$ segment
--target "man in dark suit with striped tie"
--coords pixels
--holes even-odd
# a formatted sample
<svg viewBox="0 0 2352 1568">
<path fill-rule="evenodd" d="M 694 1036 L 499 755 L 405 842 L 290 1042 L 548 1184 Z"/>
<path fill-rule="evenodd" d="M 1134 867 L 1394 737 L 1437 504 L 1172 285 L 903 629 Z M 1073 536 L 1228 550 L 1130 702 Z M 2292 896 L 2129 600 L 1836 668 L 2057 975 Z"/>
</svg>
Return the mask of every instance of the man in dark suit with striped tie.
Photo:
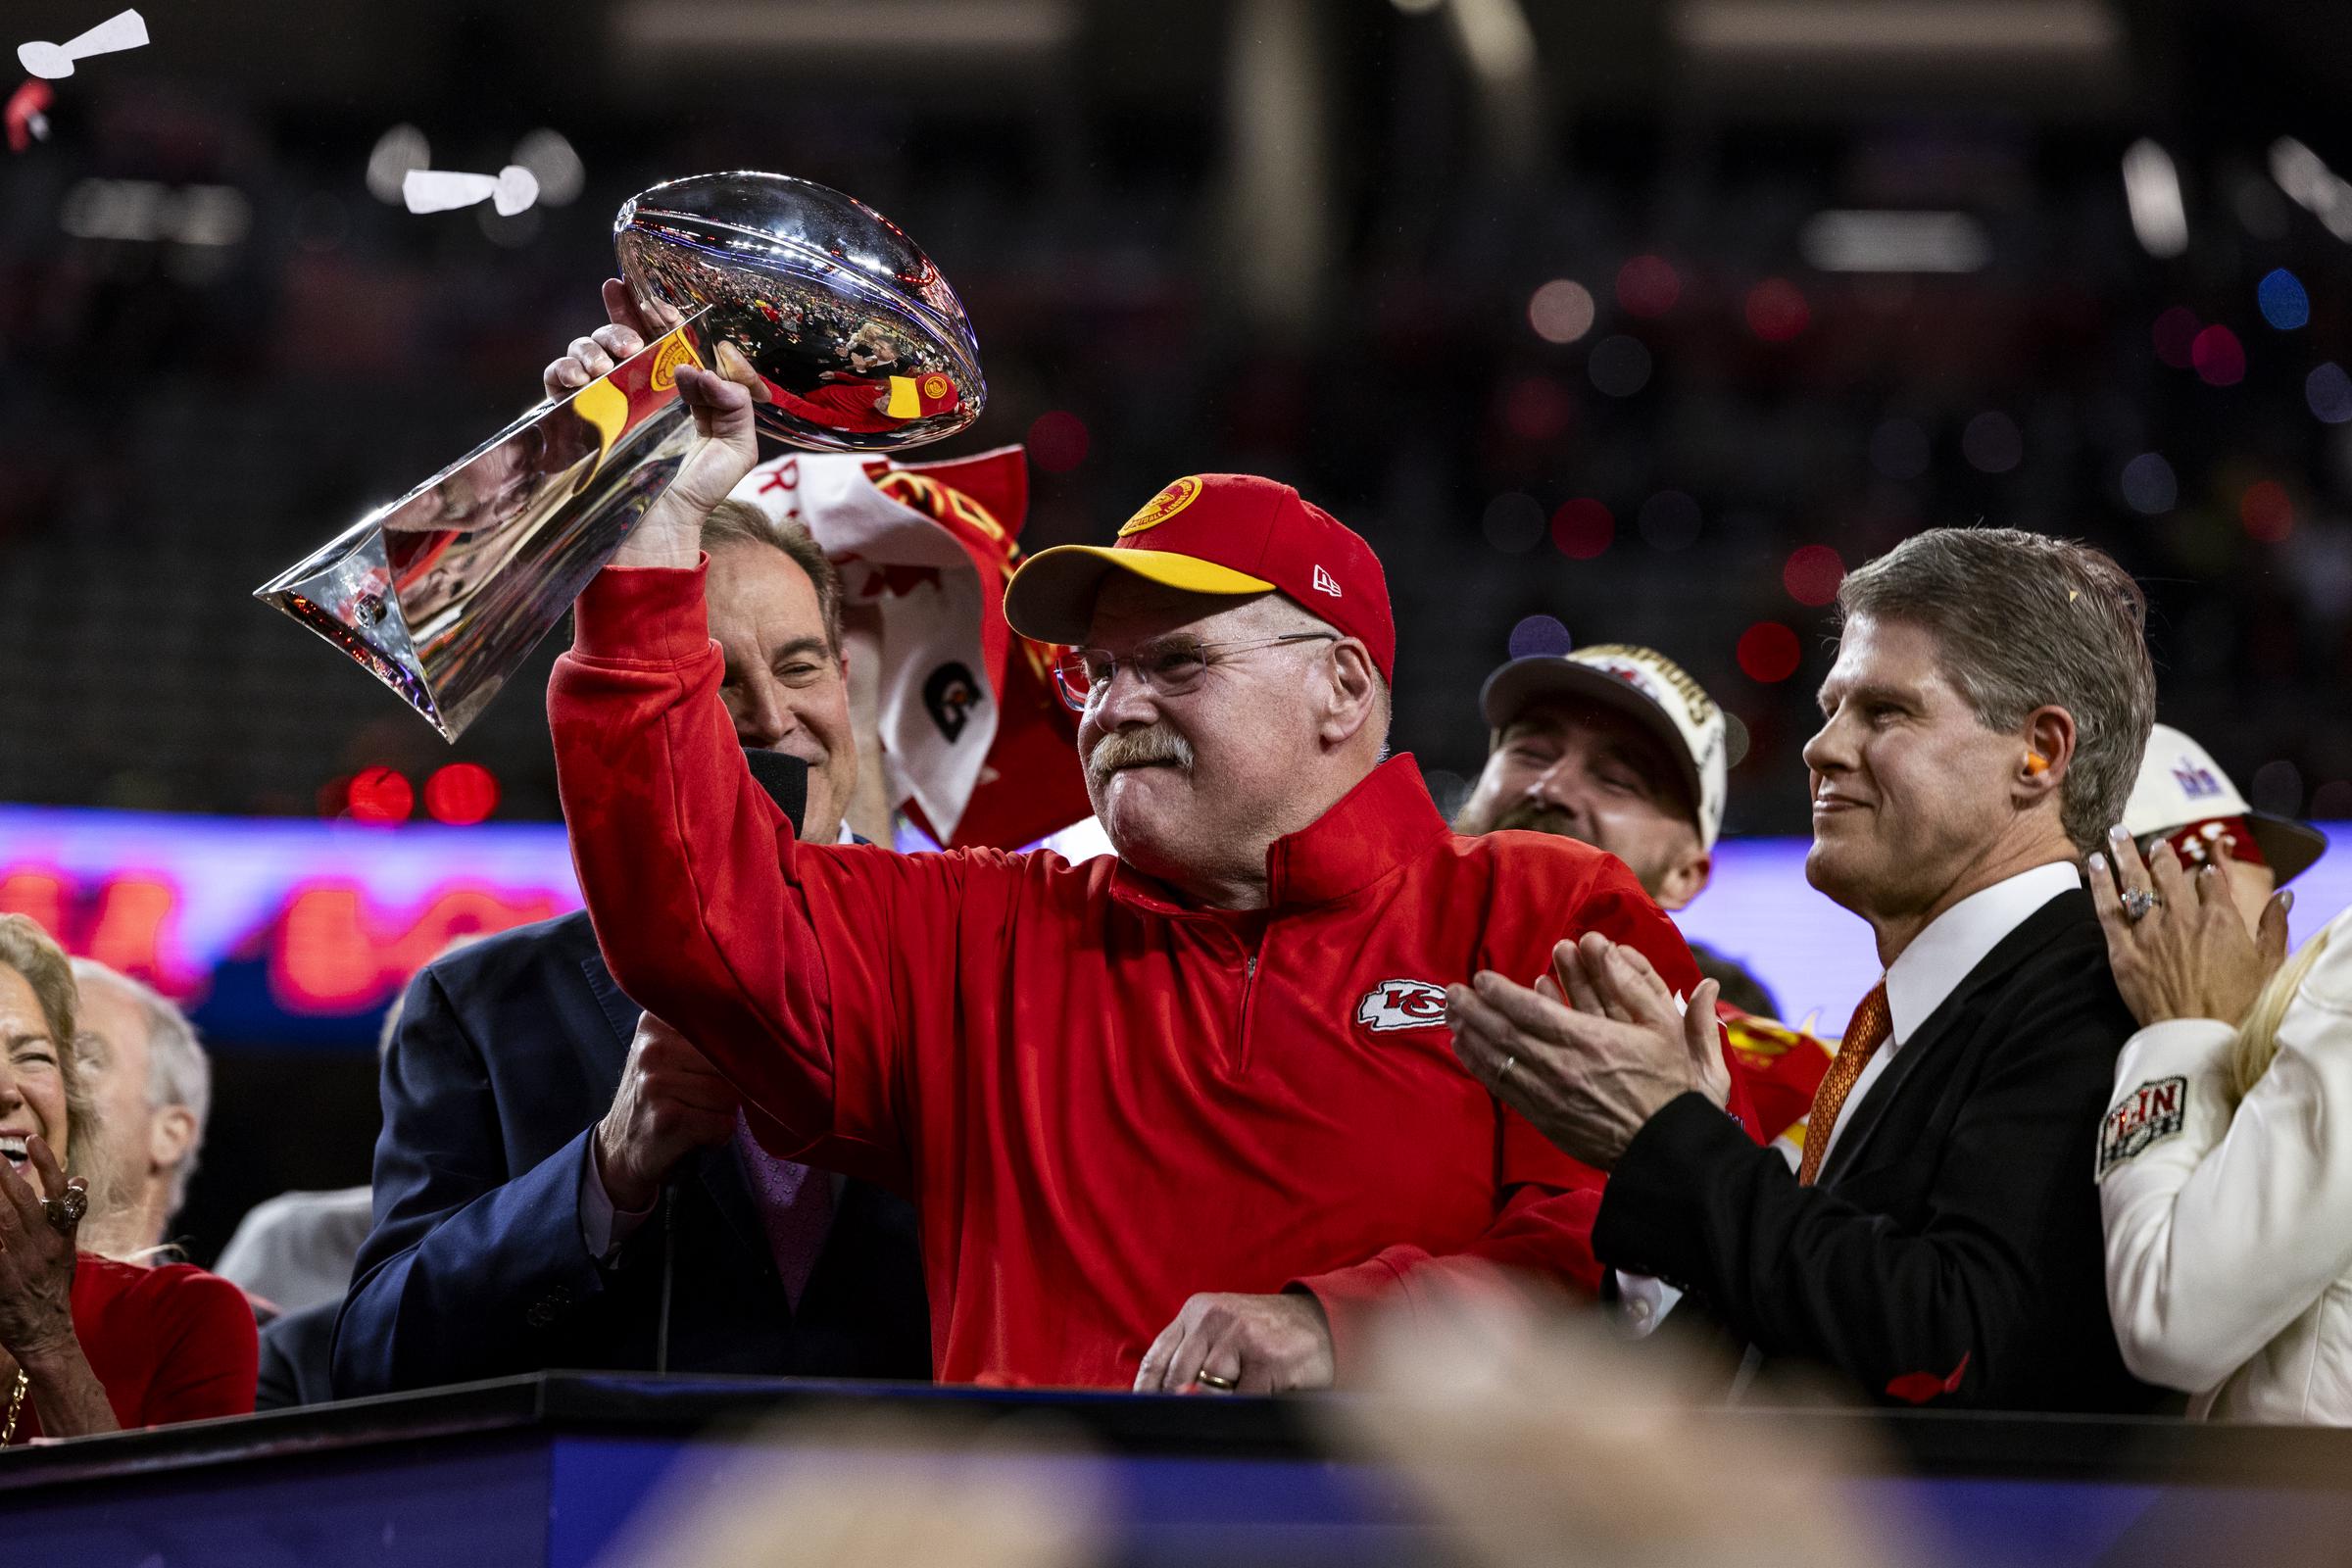
<svg viewBox="0 0 2352 1568">
<path fill-rule="evenodd" d="M 1807 879 L 1871 924 L 1886 976 L 1861 1003 L 1816 1098 L 1799 1167 L 1750 1142 L 1721 1111 L 1722 1072 L 1711 1039 L 1633 956 L 1594 939 L 1558 952 L 1554 975 L 1531 990 L 1488 974 L 1448 995 L 1456 1054 L 1566 1152 L 1611 1172 L 1593 1238 L 1601 1260 L 1626 1275 L 1660 1279 L 1750 1345 L 1750 1363 L 1806 1362 L 1881 1402 L 2020 1409 L 2140 1411 L 2159 1397 L 2125 1371 L 2106 1311 L 2092 1152 L 2118 1051 L 2134 1026 L 2110 978 L 2097 918 L 2078 867 L 2119 818 L 2154 718 L 2140 590 L 2101 552 L 2013 530 L 1945 529 L 1919 534 L 1844 580 L 1838 657 L 1820 694 L 1825 724 L 1807 745 L 1815 831 Z"/>
</svg>

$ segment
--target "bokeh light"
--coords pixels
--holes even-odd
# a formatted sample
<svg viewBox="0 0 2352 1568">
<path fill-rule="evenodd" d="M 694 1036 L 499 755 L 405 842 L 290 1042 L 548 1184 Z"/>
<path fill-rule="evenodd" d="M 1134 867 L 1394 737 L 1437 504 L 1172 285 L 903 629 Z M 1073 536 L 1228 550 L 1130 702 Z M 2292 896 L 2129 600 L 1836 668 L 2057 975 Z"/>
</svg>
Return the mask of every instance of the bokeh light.
<svg viewBox="0 0 2352 1568">
<path fill-rule="evenodd" d="M 1751 733 L 1749 727 L 1740 716 L 1725 710 L 1723 713 L 1726 726 L 1726 767 L 1738 767 L 1751 749 Z"/>
<path fill-rule="evenodd" d="M 1650 351 L 1638 339 L 1623 334 L 1605 338 L 1593 347 L 1588 362 L 1588 372 L 1595 388 L 1609 396 L 1617 398 L 1631 397 L 1647 385 L 1654 368 Z"/>
<path fill-rule="evenodd" d="M 2292 532 L 2294 521 L 2293 504 L 2285 488 L 2276 480 L 2261 480 L 2247 487 L 2239 502 L 2239 516 L 2248 536 L 2261 542 L 2279 542 Z"/>
<path fill-rule="evenodd" d="M 1574 645 L 1568 629 L 1562 621 L 1550 614 L 1535 614 L 1523 618 L 1513 626 L 1506 645 L 1511 659 L 1565 655 Z"/>
<path fill-rule="evenodd" d="M 1603 554 L 1613 540 L 1615 525 L 1613 514 L 1605 505 L 1592 498 L 1577 498 L 1564 503 L 1553 514 L 1550 527 L 1551 538 L 1555 548 L 1563 555 L 1575 560 L 1594 559 Z"/>
<path fill-rule="evenodd" d="M 1788 279 L 1770 278 L 1755 285 L 1746 296 L 1744 314 L 1748 327 L 1758 339 L 1771 343 L 1786 343 L 1802 334 L 1811 320 L 1809 307 L 1801 292 Z"/>
<path fill-rule="evenodd" d="M 1845 564 L 1835 548 L 1816 544 L 1801 547 L 1791 553 L 1784 566 L 1782 577 L 1785 589 L 1797 603 L 1810 607 L 1825 606 L 1834 600 L 1846 570 Z"/>
<path fill-rule="evenodd" d="M 1547 375 L 1534 374 L 1519 377 L 1505 390 L 1502 408 L 1503 422 L 1511 433 L 1524 442 L 1543 443 L 1553 441 L 1566 433 L 1576 420 L 1576 401 L 1574 395 L 1558 381 Z"/>
<path fill-rule="evenodd" d="M 2304 800 L 2304 784 L 2299 770 L 2291 760 L 2281 759 L 2267 762 L 2256 769 L 2250 780 L 2247 795 L 2249 804 L 2257 810 L 2283 816 L 2294 816 L 2300 814 Z"/>
<path fill-rule="evenodd" d="M 1768 684 L 1784 681 L 1795 673 L 1801 661 L 1801 647 L 1796 633 L 1787 625 L 1776 621 L 1760 621 L 1749 626 L 1740 638 L 1736 653 L 1739 668 L 1753 681 Z"/>
<path fill-rule="evenodd" d="M 1031 462 L 1046 472 L 1058 473 L 1072 471 L 1084 462 L 1091 444 L 1091 434 L 1085 422 L 1075 414 L 1056 410 L 1040 415 L 1029 427 L 1025 443 Z"/>
<path fill-rule="evenodd" d="M 2023 458 L 2022 434 L 2014 420 L 2002 412 L 1988 411 L 1975 416 L 1964 429 L 1962 441 L 1963 455 L 1973 467 L 1987 474 L 2005 473 L 2017 468 Z"/>
<path fill-rule="evenodd" d="M 1681 295 L 1681 279 L 1672 265 L 1660 256 L 1645 254 L 1631 258 L 1620 270 L 1615 283 L 1618 305 L 1637 318 L 1651 318 L 1662 316 L 1674 307 Z"/>
<path fill-rule="evenodd" d="M 486 820 L 495 809 L 500 796 L 496 778 L 485 766 L 470 762 L 457 762 L 440 767 L 427 778 L 423 793 L 426 811 L 434 820 L 451 825 L 472 825 Z"/>
<path fill-rule="evenodd" d="M 2176 306 L 2158 315 L 2152 329 L 2153 344 L 2159 361 L 2170 368 L 2183 369 L 2191 368 L 2194 342 L 2203 325 L 2194 313 L 2186 308 Z"/>
<path fill-rule="evenodd" d="M 1535 548 L 1544 537 L 1547 520 L 1544 509 L 1535 498 L 1523 492 L 1507 492 L 1492 499 L 1487 506 L 1482 521 L 1482 531 L 1491 547 L 1507 554 L 1523 554 Z"/>
<path fill-rule="evenodd" d="M 2306 326 L 2310 318 L 2310 301 L 2304 285 L 2290 270 L 2280 267 L 2266 274 L 2257 285 L 2257 302 L 2264 319 L 2275 329 L 2291 330 Z"/>
<path fill-rule="evenodd" d="M 2331 361 L 2322 363 L 2306 375 L 2305 390 L 2307 405 L 2314 416 L 2327 423 L 2337 424 L 2352 421 L 2352 378 L 2341 365 Z"/>
<path fill-rule="evenodd" d="M 1655 493 L 1644 502 L 1638 514 L 1637 527 L 1642 539 L 1651 549 L 1668 553 L 1679 552 L 1696 543 L 1702 527 L 1702 515 L 1698 503 L 1686 493 L 1676 489 Z"/>
<path fill-rule="evenodd" d="M 1534 292 L 1529 305 L 1529 317 L 1532 327 L 1541 338 L 1555 344 L 1566 344 L 1578 341 L 1590 331 L 1595 319 L 1595 303 L 1590 291 L 1574 280 L 1562 278 L 1546 282 Z"/>
<path fill-rule="evenodd" d="M 2236 335 L 2227 327 L 2216 324 L 2205 328 L 2196 334 L 2191 347 L 2191 362 L 2201 379 L 2217 387 L 2233 385 L 2242 380 L 2247 367 L 2243 347 Z"/>
<path fill-rule="evenodd" d="M 2136 512 L 2150 516 L 2171 511 L 2178 503 L 2178 480 L 2172 466 L 2162 455 L 2150 452 L 2136 455 L 2125 465 L 2120 476 L 2120 487 L 2125 500 Z"/>
<path fill-rule="evenodd" d="M 373 766 L 362 770 L 351 779 L 346 798 L 346 809 L 351 818 L 364 823 L 386 825 L 406 821 L 413 813 L 416 802 L 414 786 L 403 774 L 389 767 Z"/>
<path fill-rule="evenodd" d="M 1875 469 L 1889 480 L 1906 481 L 1918 478 L 1927 470 L 1932 458 L 1928 434 L 1916 420 L 1898 416 L 1884 420 L 1874 429 L 1870 443 L 1870 459 Z"/>
</svg>

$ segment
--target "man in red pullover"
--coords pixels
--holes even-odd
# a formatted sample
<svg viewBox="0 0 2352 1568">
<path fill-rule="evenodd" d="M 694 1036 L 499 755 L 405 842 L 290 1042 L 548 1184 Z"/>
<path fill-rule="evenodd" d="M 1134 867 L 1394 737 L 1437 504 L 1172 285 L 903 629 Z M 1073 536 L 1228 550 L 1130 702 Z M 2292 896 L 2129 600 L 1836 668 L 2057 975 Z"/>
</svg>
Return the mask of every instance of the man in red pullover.
<svg viewBox="0 0 2352 1568">
<path fill-rule="evenodd" d="M 1711 1003 L 1678 935 L 1620 862 L 1583 845 L 1534 833 L 1456 838 L 1439 816 L 1409 757 L 1383 760 L 1395 635 L 1380 564 L 1362 540 L 1285 485 L 1242 476 L 1189 476 L 1156 496 L 1106 550 L 1066 546 L 1033 558 L 1007 587 L 1006 616 L 1025 635 L 1077 646 L 1060 669 L 1094 806 L 1119 855 L 1073 867 L 1052 854 L 899 855 L 874 847 L 801 844 L 748 772 L 717 697 L 721 660 L 706 635 L 696 526 L 757 460 L 748 393 L 740 383 L 687 367 L 677 376 L 706 438 L 613 562 L 585 591 L 549 697 L 562 792 L 586 900 L 608 961 L 628 995 L 692 1040 L 739 1088 L 773 1152 L 893 1185 L 916 1202 L 942 1381 L 1264 1392 L 1328 1386 L 1356 1367 L 1367 1307 L 1516 1273 L 1591 1291 L 1596 1181 L 1459 1069 L 1445 1019 L 1445 986 L 1546 974 L 1558 943 L 1595 930 L 1641 954 L 1696 1019 L 1676 1087 L 1726 1093 Z"/>
</svg>

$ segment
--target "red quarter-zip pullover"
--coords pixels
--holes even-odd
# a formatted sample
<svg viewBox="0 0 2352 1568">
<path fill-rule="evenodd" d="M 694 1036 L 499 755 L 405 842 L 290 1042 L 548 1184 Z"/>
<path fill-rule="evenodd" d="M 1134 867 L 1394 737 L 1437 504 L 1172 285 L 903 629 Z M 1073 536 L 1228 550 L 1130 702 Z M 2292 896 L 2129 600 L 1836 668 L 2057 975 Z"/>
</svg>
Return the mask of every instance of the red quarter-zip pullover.
<svg viewBox="0 0 2352 1568">
<path fill-rule="evenodd" d="M 1531 833 L 1453 836 L 1407 757 L 1386 762 L 1315 823 L 1269 850 L 1269 909 L 1243 914 L 1199 908 L 1106 857 L 1074 867 L 1056 856 L 975 851 L 906 856 L 872 847 L 802 845 L 746 768 L 719 697 L 721 658 L 706 632 L 700 570 L 607 569 L 578 601 L 574 649 L 560 662 L 549 697 L 562 793 L 584 892 L 609 966 L 630 997 L 685 1032 L 768 1118 L 761 1140 L 778 1154 L 873 1178 L 915 1201 L 942 1381 L 1127 1386 L 1145 1349 L 1194 1292 L 1311 1290 L 1328 1313 L 1341 1379 L 1349 1376 L 1369 1302 L 1416 1298 L 1440 1278 L 1516 1269 L 1592 1289 L 1600 1275 L 1589 1245 L 1599 1178 L 1552 1147 L 1458 1068 L 1444 1016 L 1444 987 L 1487 968 L 1532 983 L 1557 941 L 1593 929 L 1634 946 L 1684 996 L 1699 978 L 1682 939 L 1620 862 L 1582 844 Z"/>
</svg>

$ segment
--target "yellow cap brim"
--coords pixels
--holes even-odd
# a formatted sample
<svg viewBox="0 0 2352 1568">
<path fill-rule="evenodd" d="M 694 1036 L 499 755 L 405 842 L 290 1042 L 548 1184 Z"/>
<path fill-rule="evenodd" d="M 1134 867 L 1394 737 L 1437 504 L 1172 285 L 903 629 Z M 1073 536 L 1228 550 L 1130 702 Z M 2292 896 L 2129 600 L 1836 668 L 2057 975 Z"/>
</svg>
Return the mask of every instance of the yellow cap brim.
<svg viewBox="0 0 2352 1568">
<path fill-rule="evenodd" d="M 1274 584 L 1219 564 L 1179 553 L 1071 545 L 1050 548 L 1025 562 L 1006 584 L 1004 607 L 1007 622 L 1019 634 L 1044 642 L 1073 645 L 1083 643 L 1090 627 L 1096 598 L 1104 577 L 1114 568 L 1186 592 L 1235 596 L 1276 591 Z"/>
</svg>

